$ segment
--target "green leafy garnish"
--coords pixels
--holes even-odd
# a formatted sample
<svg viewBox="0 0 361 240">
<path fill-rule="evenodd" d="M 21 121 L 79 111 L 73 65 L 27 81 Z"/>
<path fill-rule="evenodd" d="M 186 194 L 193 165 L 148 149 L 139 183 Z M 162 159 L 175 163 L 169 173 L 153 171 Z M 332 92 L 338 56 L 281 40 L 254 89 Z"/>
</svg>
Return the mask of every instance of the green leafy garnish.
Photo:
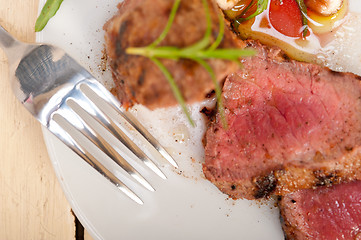
<svg viewBox="0 0 361 240">
<path fill-rule="evenodd" d="M 257 3 L 257 8 L 255 12 L 249 16 L 245 18 L 243 17 L 246 13 L 256 2 L 255 0 L 252 0 L 249 4 L 236 19 L 237 22 L 243 22 L 253 18 L 257 16 L 266 10 L 268 6 L 268 0 L 258 0 Z"/>
<path fill-rule="evenodd" d="M 258 0 L 257 4 L 257 8 L 255 12 L 251 15 L 244 19 L 247 20 L 251 19 L 257 16 L 267 9 L 268 5 L 268 0 Z"/>
<path fill-rule="evenodd" d="M 130 47 L 125 50 L 127 54 L 144 56 L 152 60 L 158 67 L 164 75 L 171 87 L 173 94 L 180 105 L 192 126 L 195 125 L 191 117 L 183 97 L 172 75 L 159 59 L 170 59 L 174 60 L 185 59 L 193 60 L 203 66 L 209 74 L 215 86 L 215 91 L 217 102 L 218 110 L 220 114 L 222 123 L 224 127 L 227 127 L 227 122 L 225 118 L 223 103 L 221 97 L 221 87 L 217 81 L 212 67 L 205 61 L 209 59 L 221 59 L 233 61 L 239 63 L 239 58 L 243 56 L 251 56 L 255 54 L 255 51 L 251 49 L 233 49 L 235 48 L 217 49 L 222 40 L 224 35 L 224 25 L 223 16 L 219 13 L 219 32 L 215 41 L 211 45 L 211 39 L 212 25 L 210 11 L 207 0 L 202 0 L 205 9 L 207 26 L 206 27 L 206 31 L 202 39 L 192 45 L 182 48 L 171 46 L 159 46 L 159 45 L 169 32 L 180 4 L 180 0 L 175 0 L 167 23 L 165 28 L 158 38 L 151 44 L 145 47 Z"/>
<path fill-rule="evenodd" d="M 256 4 L 256 0 L 252 0 L 243 10 L 234 20 L 235 28 L 237 29 L 239 25 L 243 22 L 251 19 L 257 16 L 263 12 L 268 8 L 268 0 L 258 0 L 257 3 L 257 8 L 255 12 L 247 17 L 244 17 L 251 7 L 252 7 Z M 303 29 L 302 31 L 303 37 L 306 37 L 308 30 L 307 8 L 306 3 L 305 5 L 304 0 L 295 0 L 301 12 Z M 281 5 L 283 0 L 279 0 Z"/>
<path fill-rule="evenodd" d="M 35 26 L 35 31 L 38 32 L 42 31 L 43 29 L 51 18 L 55 15 L 59 8 L 63 0 L 47 0 L 47 1 L 42 9 L 42 10 L 38 18 L 37 19 Z"/>
<path fill-rule="evenodd" d="M 308 28 L 307 11 L 307 6 L 305 5 L 304 0 L 296 0 L 297 3 L 301 12 L 302 18 L 302 24 L 304 29 L 303 30 L 303 37 L 307 37 L 306 36 L 308 32 Z"/>
</svg>

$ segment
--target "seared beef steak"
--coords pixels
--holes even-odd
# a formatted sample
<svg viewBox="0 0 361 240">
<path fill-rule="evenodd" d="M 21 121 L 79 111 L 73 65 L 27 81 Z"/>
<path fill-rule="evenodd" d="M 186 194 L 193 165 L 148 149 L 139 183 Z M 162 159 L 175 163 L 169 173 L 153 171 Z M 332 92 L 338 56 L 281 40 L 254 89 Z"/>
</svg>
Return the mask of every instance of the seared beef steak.
<svg viewBox="0 0 361 240">
<path fill-rule="evenodd" d="M 352 240 L 361 238 L 361 181 L 357 181 L 349 183 L 337 185 L 329 188 L 325 187 L 314 189 L 306 189 L 294 192 L 285 196 L 280 200 L 279 204 L 283 221 L 282 222 L 284 231 L 286 235 L 287 239 L 293 240 L 312 239 L 323 240 L 340 239 L 348 239 Z"/>
<path fill-rule="evenodd" d="M 112 71 L 118 97 L 125 106 L 130 106 L 136 103 L 142 104 L 152 109 L 158 107 L 167 107 L 177 103 L 164 76 L 153 62 L 144 57 L 129 55 L 125 53 L 127 47 L 145 47 L 158 38 L 166 24 L 174 1 L 170 0 L 126 0 L 119 5 L 119 12 L 104 26 L 105 32 L 106 50 Z M 170 32 L 161 44 L 163 46 L 171 46 L 182 47 L 189 46 L 203 38 L 206 28 L 206 20 L 205 11 L 201 0 L 185 0 L 181 2 Z M 187 102 L 193 102 L 203 100 L 207 94 L 214 89 L 210 76 L 206 70 L 198 64 L 192 61 L 186 60 L 175 61 L 171 60 L 162 60 L 163 64 L 169 69 Z M 218 81 L 223 81 L 227 75 L 235 71 L 238 67 L 236 63 L 220 60 L 211 60 L 209 62 L 214 70 Z M 209 1 L 212 19 L 212 38 L 215 39 L 219 30 L 219 9 L 213 1 Z M 227 27 L 224 39 L 220 47 L 240 47 L 244 45 Z"/>
<path fill-rule="evenodd" d="M 359 79 L 355 75 L 333 72 L 320 66 L 283 59 L 275 48 L 270 49 L 256 45 L 259 51 L 259 56 L 245 59 L 243 62 L 244 68 L 226 79 L 223 89 L 223 96 L 226 114 L 229 125 L 228 129 L 223 129 L 218 115 L 207 131 L 205 139 L 205 162 L 203 168 L 206 177 L 211 181 L 222 191 L 234 198 L 244 198 L 251 199 L 264 197 L 272 193 L 283 195 L 294 190 L 321 185 L 329 185 L 355 179 L 361 179 L 360 151 L 361 141 L 361 87 Z"/>
</svg>

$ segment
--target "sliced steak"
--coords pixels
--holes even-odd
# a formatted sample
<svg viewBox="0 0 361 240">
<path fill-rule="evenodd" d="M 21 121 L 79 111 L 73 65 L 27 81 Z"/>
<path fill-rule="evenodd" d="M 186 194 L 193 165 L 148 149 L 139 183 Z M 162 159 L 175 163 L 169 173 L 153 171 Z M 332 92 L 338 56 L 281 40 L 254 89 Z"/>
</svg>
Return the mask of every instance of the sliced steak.
<svg viewBox="0 0 361 240">
<path fill-rule="evenodd" d="M 152 43 L 161 33 L 165 27 L 174 1 L 168 0 L 125 0 L 119 6 L 118 14 L 106 23 L 104 27 L 105 31 L 106 49 L 116 88 L 117 96 L 125 106 L 130 106 L 136 103 L 142 104 L 152 109 L 159 107 L 166 107 L 177 104 L 165 77 L 153 62 L 145 57 L 128 55 L 124 51 L 129 47 L 144 47 Z M 183 47 L 192 45 L 203 38 L 206 28 L 206 19 L 205 10 L 201 0 L 188 0 L 181 2 L 173 24 L 166 38 L 162 41 L 161 46 L 170 46 Z M 203 100 L 207 94 L 214 89 L 210 75 L 201 65 L 189 60 L 162 60 L 162 62 L 172 74 L 184 97 L 187 102 L 193 102 Z M 236 63 L 220 60 L 211 60 L 209 62 L 214 70 L 218 81 L 223 82 L 227 75 L 235 71 L 239 67 Z M 212 20 L 212 40 L 217 37 L 219 30 L 219 20 L 218 15 L 220 11 L 215 3 L 209 1 Z M 225 36 L 220 47 L 244 47 L 244 43 L 240 40 L 227 28 L 225 32 Z"/>
<path fill-rule="evenodd" d="M 244 198 L 251 199 L 265 197 L 272 193 L 283 195 L 294 190 L 343 182 L 361 178 L 361 86 L 359 77 L 351 74 L 334 72 L 316 65 L 288 60 L 282 57 L 282 53 L 275 48 L 267 48 L 255 45 L 259 52 L 258 56 L 243 60 L 244 68 L 226 79 L 223 89 L 223 97 L 226 116 L 229 126 L 227 130 L 221 126 L 219 114 L 206 132 L 205 141 L 205 162 L 203 166 L 204 175 L 222 191 L 234 198 Z"/>
<path fill-rule="evenodd" d="M 356 240 L 361 239 L 361 181 L 357 181 L 345 184 L 341 184 L 331 187 L 322 187 L 315 189 L 306 189 L 294 192 L 285 196 L 279 201 L 279 205 L 281 212 L 283 229 L 288 240 L 294 240 L 312 239 L 323 240 L 330 240 L 334 239 L 345 240 Z"/>
</svg>

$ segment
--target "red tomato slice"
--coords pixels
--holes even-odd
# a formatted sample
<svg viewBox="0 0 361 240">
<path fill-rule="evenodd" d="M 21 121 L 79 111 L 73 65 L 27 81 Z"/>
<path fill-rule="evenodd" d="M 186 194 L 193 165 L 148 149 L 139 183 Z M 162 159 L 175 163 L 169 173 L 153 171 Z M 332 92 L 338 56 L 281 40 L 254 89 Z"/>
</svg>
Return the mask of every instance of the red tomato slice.
<svg viewBox="0 0 361 240">
<path fill-rule="evenodd" d="M 284 35 L 291 37 L 302 37 L 302 33 L 303 29 L 301 12 L 297 3 L 295 0 L 271 0 L 270 5 L 269 14 L 269 18 L 270 22 L 275 29 Z"/>
</svg>

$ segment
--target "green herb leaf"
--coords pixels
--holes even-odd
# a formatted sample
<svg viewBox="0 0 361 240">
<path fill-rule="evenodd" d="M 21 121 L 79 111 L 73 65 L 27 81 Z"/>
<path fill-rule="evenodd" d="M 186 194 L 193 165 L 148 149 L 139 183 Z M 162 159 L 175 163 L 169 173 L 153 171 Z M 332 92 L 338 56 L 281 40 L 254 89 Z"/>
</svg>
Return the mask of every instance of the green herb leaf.
<svg viewBox="0 0 361 240">
<path fill-rule="evenodd" d="M 177 60 L 182 58 L 185 59 L 189 59 L 193 60 L 196 59 L 221 59 L 234 61 L 239 59 L 239 57 L 252 56 L 257 52 L 252 49 L 222 49 L 208 50 L 208 49 L 196 51 L 197 52 L 191 52 L 187 49 L 182 49 L 175 47 L 161 46 L 163 47 L 151 48 L 146 47 L 138 48 L 127 48 L 126 51 L 127 54 L 144 56 L 150 58 L 154 57 L 157 58 L 170 59 Z"/>
<path fill-rule="evenodd" d="M 201 40 L 194 44 L 190 46 L 185 48 L 184 51 L 187 51 L 192 52 L 201 50 L 205 48 L 210 44 L 211 38 L 211 23 L 212 25 L 211 18 L 209 8 L 207 0 L 202 0 L 205 11 L 206 19 L 206 27 L 207 25 L 206 31 L 203 38 Z"/>
<path fill-rule="evenodd" d="M 219 46 L 223 39 L 225 26 L 225 23 L 223 19 L 223 15 L 219 14 L 218 13 L 219 21 L 219 32 L 215 41 L 208 49 L 210 51 L 215 50 Z"/>
<path fill-rule="evenodd" d="M 239 62 L 239 58 L 245 56 L 250 56 L 255 54 L 254 49 L 235 49 L 231 48 L 223 49 L 218 49 L 218 47 L 222 41 L 224 34 L 224 23 L 223 16 L 219 14 L 219 32 L 215 41 L 211 45 L 211 39 L 212 25 L 210 11 L 207 0 L 202 0 L 205 11 L 207 27 L 206 25 L 206 31 L 202 39 L 190 46 L 182 48 L 171 46 L 158 46 L 164 39 L 168 33 L 171 27 L 180 4 L 180 0 L 176 0 L 173 6 L 167 23 L 165 28 L 159 37 L 151 44 L 145 47 L 130 47 L 125 50 L 127 54 L 144 56 L 150 58 L 158 67 L 164 75 L 171 87 L 173 94 L 183 110 L 192 126 L 194 126 L 194 121 L 192 120 L 184 99 L 172 75 L 159 59 L 173 59 L 171 60 L 187 59 L 195 61 L 205 68 L 209 74 L 215 86 L 216 97 L 221 120 L 224 128 L 227 128 L 227 122 L 225 117 L 224 108 L 221 97 L 221 89 L 214 72 L 210 65 L 205 61 L 209 59 L 221 59 Z M 261 1 L 268 1 L 266 0 L 258 0 Z"/>
<path fill-rule="evenodd" d="M 167 69 L 158 59 L 154 58 L 150 58 L 158 67 L 162 72 L 168 81 L 169 85 L 170 84 L 172 91 L 174 95 L 181 107 L 183 111 L 187 117 L 190 123 L 194 128 L 195 124 L 190 115 L 189 111 L 187 107 L 184 99 L 180 91 L 175 82 L 173 77 Z"/>
<path fill-rule="evenodd" d="M 38 32 L 42 31 L 43 29 L 47 24 L 50 19 L 55 15 L 59 8 L 63 0 L 47 0 L 47 1 L 42 9 L 42 10 L 38 18 L 37 19 L 35 26 L 35 31 Z"/>
<path fill-rule="evenodd" d="M 165 28 L 158 38 L 151 44 L 150 43 L 149 47 L 155 47 L 159 45 L 164 39 L 168 33 L 172 25 L 177 11 L 179 7 L 180 3 L 181 0 L 176 0 L 174 4 L 170 13 L 170 15 L 167 23 Z"/>
<path fill-rule="evenodd" d="M 302 18 L 302 23 L 304 28 L 303 31 L 303 37 L 307 37 L 306 36 L 308 32 L 308 26 L 307 11 L 307 7 L 304 2 L 304 0 L 296 0 L 297 3 L 301 12 Z"/>
<path fill-rule="evenodd" d="M 236 19 L 241 22 L 246 21 L 253 18 L 257 16 L 267 9 L 268 7 L 268 0 L 258 0 L 257 4 L 257 8 L 255 12 L 246 18 L 242 18 L 242 17 L 251 7 L 254 3 L 254 1 L 251 2 L 247 7 L 244 12 L 242 12 L 241 16 Z"/>
<path fill-rule="evenodd" d="M 255 0 L 252 0 L 247 7 L 243 10 L 239 16 L 239 17 L 243 17 L 247 12 L 253 5 L 255 2 Z"/>
<path fill-rule="evenodd" d="M 201 59 L 196 59 L 196 61 L 206 69 L 210 75 L 213 82 L 215 86 L 215 91 L 217 102 L 218 111 L 220 114 L 222 124 L 225 129 L 229 128 L 228 127 L 228 123 L 226 120 L 224 109 L 224 107 L 221 95 L 222 94 L 220 85 L 219 84 L 217 80 L 214 72 L 210 65 L 205 61 Z"/>
</svg>

